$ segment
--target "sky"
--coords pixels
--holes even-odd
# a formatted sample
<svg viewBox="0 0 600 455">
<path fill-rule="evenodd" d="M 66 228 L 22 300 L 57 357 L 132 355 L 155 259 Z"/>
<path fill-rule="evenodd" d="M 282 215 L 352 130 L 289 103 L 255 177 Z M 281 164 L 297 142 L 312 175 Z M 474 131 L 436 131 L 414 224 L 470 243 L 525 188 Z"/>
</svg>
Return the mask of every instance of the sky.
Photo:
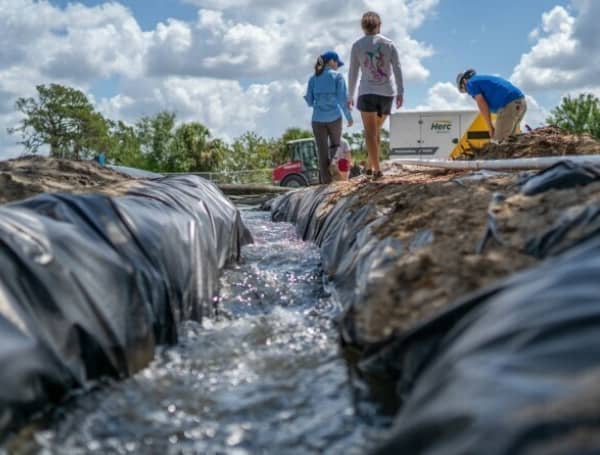
<svg viewBox="0 0 600 455">
<path fill-rule="evenodd" d="M 367 9 L 377 11 L 382 17 L 382 33 L 392 39 L 399 49 L 405 84 L 405 110 L 426 109 L 475 109 L 473 100 L 457 92 L 454 82 L 457 72 L 473 67 L 480 73 L 499 75 L 511 80 L 525 92 L 530 106 L 526 122 L 533 127 L 541 125 L 563 96 L 589 92 L 600 96 L 600 35 L 594 23 L 600 15 L 600 0 L 506 0 L 496 3 L 471 0 L 347 0 L 288 2 L 277 0 L 44 0 L 0 0 L 0 158 L 14 157 L 24 153 L 17 137 L 6 132 L 22 118 L 15 108 L 16 98 L 36 96 L 36 85 L 58 83 L 82 90 L 104 116 L 132 124 L 141 118 L 166 110 L 176 113 L 179 122 L 199 121 L 209 128 L 213 136 L 229 141 L 249 130 L 266 137 L 279 137 L 289 126 L 310 129 L 311 111 L 302 99 L 317 56 L 327 50 L 336 50 L 346 62 L 353 42 L 361 36 L 360 18 Z M 353 132 L 362 130 L 359 114 L 355 112 Z"/>
</svg>

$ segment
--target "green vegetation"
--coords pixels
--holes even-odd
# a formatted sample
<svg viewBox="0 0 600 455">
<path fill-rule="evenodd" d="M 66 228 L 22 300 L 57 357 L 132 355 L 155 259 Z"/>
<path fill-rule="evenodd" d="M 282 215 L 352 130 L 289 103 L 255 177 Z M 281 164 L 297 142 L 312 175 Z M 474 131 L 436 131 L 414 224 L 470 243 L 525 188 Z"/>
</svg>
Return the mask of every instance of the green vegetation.
<svg viewBox="0 0 600 455">
<path fill-rule="evenodd" d="M 88 158 L 93 151 L 106 148 L 110 145 L 109 122 L 96 112 L 87 98 L 81 91 L 56 84 L 48 86 L 41 85 L 37 87 L 38 99 L 30 98 L 19 98 L 16 103 L 16 109 L 25 115 L 19 126 L 8 131 L 12 133 L 19 133 L 23 136 L 21 143 L 28 152 L 36 153 L 43 144 L 49 146 L 51 155 L 57 157 Z"/>
<path fill-rule="evenodd" d="M 600 100 L 592 94 L 581 94 L 576 98 L 572 98 L 568 96 L 563 99 L 560 105 L 553 110 L 547 120 L 550 125 L 554 125 L 572 133 L 590 133 L 595 139 L 600 139 Z"/>
<path fill-rule="evenodd" d="M 288 161 L 286 141 L 313 137 L 312 132 L 304 129 L 290 128 L 279 138 L 263 138 L 252 132 L 246 132 L 229 144 L 213 136 L 207 127 L 197 122 L 182 123 L 177 121 L 175 113 L 164 111 L 150 117 L 143 117 L 132 125 L 106 118 L 96 111 L 84 93 L 76 89 L 56 84 L 37 86 L 37 97 L 19 98 L 16 102 L 15 107 L 22 115 L 22 121 L 8 132 L 20 136 L 20 142 L 28 153 L 38 153 L 41 148 L 48 149 L 51 157 L 78 159 L 89 159 L 103 152 L 110 163 L 158 172 L 200 172 L 236 175 L 241 171 L 257 172 L 246 181 L 268 181 L 271 174 L 265 171 Z M 351 145 L 355 162 L 366 158 L 366 149 L 362 133 L 345 133 L 345 137 Z M 384 130 L 382 134 L 382 154 L 385 159 L 389 146 L 389 133 Z"/>
</svg>

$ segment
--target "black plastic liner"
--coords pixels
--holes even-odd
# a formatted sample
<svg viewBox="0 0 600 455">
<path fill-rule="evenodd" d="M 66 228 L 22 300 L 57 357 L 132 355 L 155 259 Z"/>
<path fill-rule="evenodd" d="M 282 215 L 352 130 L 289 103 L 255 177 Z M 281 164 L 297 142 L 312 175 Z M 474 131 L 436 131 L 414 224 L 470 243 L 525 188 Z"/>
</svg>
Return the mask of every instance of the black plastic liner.
<svg viewBox="0 0 600 455">
<path fill-rule="evenodd" d="M 379 454 L 405 453 L 418 454 L 549 454 L 575 454 L 600 453 L 600 440 L 597 435 L 600 412 L 597 402 L 600 373 L 600 238 L 596 237 L 556 259 L 519 274 L 460 303 L 453 309 L 387 349 L 387 360 L 393 362 L 401 376 L 398 386 L 413 384 L 388 442 L 373 453 Z"/>
<path fill-rule="evenodd" d="M 590 238 L 594 238 L 600 234 L 600 204 L 590 204 L 590 205 L 565 213 L 551 226 L 543 232 L 533 236 L 525 243 L 524 250 L 526 253 L 541 259 L 548 257 L 555 256 L 585 241 Z"/>
<path fill-rule="evenodd" d="M 99 195 L 45 194 L 0 208 L 0 365 L 0 435 L 44 407 L 61 399 L 67 391 L 102 377 L 124 378 L 144 367 L 153 357 L 155 344 L 177 342 L 177 323 L 183 319 L 199 319 L 212 312 L 217 295 L 220 269 L 239 257 L 241 246 L 252 241 L 238 211 L 214 185 L 198 177 L 185 176 L 152 181 L 138 181 L 128 195 L 115 198 Z"/>
<path fill-rule="evenodd" d="M 429 230 L 419 231 L 409 243 L 390 237 L 383 240 L 373 234 L 373 230 L 387 221 L 387 216 L 371 204 L 361 205 L 355 197 L 341 198 L 329 209 L 324 202 L 332 187 L 322 186 L 288 193 L 273 200 L 270 205 L 273 221 L 286 221 L 296 225 L 298 234 L 305 240 L 314 242 L 320 247 L 323 269 L 331 280 L 332 290 L 337 293 L 339 301 L 343 303 L 345 310 L 339 321 L 340 325 L 341 340 L 344 345 L 369 346 L 373 340 L 368 340 L 355 328 L 354 312 L 368 297 L 373 287 L 377 287 L 379 278 L 385 273 L 387 267 L 407 252 L 426 245 L 433 241 L 433 233 Z"/>
<path fill-rule="evenodd" d="M 326 272 L 335 274 L 334 281 L 341 286 L 347 310 L 341 329 L 342 340 L 362 345 L 361 372 L 394 379 L 401 410 L 387 441 L 374 454 L 583 454 L 600 453 L 598 390 L 600 372 L 600 205 L 594 204 L 567 211 L 547 230 L 533 233 L 526 246 L 528 253 L 547 260 L 533 268 L 515 275 L 460 300 L 443 313 L 414 327 L 401 335 L 369 345 L 359 338 L 353 327 L 353 310 L 378 275 L 385 274 L 386 264 L 394 255 L 386 256 L 386 250 L 395 250 L 398 256 L 411 246 L 394 243 L 392 248 L 386 248 L 387 239 L 375 240 L 370 229 L 386 219 L 370 205 L 356 207 L 351 198 L 341 199 L 324 215 L 320 206 L 327 189 L 283 195 L 272 203 L 273 219 L 296 222 L 305 239 L 316 241 L 321 247 Z M 522 190 L 534 194 L 551 189 L 565 189 L 595 183 L 599 175 L 595 169 L 566 162 L 530 177 Z M 490 227 L 481 248 L 490 240 L 502 241 L 495 228 L 493 205 L 503 203 L 503 194 L 495 194 L 489 206 Z M 430 233 L 425 231 L 415 237 L 415 245 L 430 242 Z"/>
<path fill-rule="evenodd" d="M 600 233 L 600 204 L 595 203 L 565 211 L 556 221 L 541 232 L 531 232 L 523 245 L 523 252 L 540 259 L 558 255 Z M 521 193 L 528 196 L 536 195 L 549 190 L 563 190 L 586 186 L 593 183 L 600 182 L 600 167 L 588 163 L 578 164 L 568 161 L 561 161 L 552 167 L 525 178 L 521 183 Z M 497 222 L 494 212 L 494 205 L 504 203 L 506 197 L 500 193 L 495 193 L 492 198 L 488 212 L 488 221 L 485 233 L 477 249 L 478 254 L 483 252 L 488 243 L 492 241 L 500 245 L 505 244 L 497 227 Z"/>
<path fill-rule="evenodd" d="M 381 273 L 387 264 L 395 260 L 405 252 L 405 246 L 399 240 L 390 238 L 383 241 L 372 234 L 372 230 L 387 219 L 372 205 L 357 206 L 357 201 L 354 197 L 340 199 L 332 208 L 325 207 L 323 203 L 332 187 L 322 186 L 288 193 L 273 200 L 271 204 L 272 220 L 277 221 L 287 221 L 295 224 L 299 235 L 305 240 L 314 242 L 320 247 L 323 269 L 331 280 L 332 290 L 338 294 L 338 300 L 344 304 L 345 312 L 339 320 L 342 344 L 361 345 L 368 343 L 356 329 L 353 313 L 365 298 L 373 284 L 373 277 Z"/>
<path fill-rule="evenodd" d="M 600 180 L 600 166 L 587 163 L 575 163 L 571 161 L 563 160 L 527 179 L 522 185 L 521 192 L 526 195 L 530 196 L 544 192 L 551 189 L 566 189 L 578 186 L 585 186 Z"/>
</svg>

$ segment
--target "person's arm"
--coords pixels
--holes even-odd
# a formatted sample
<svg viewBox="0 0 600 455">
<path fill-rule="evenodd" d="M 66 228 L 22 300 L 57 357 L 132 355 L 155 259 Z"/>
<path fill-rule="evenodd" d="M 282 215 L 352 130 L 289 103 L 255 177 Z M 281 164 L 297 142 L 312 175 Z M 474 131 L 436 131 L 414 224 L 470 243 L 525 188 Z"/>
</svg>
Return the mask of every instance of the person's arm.
<svg viewBox="0 0 600 455">
<path fill-rule="evenodd" d="M 351 127 L 353 124 L 353 119 L 348 104 L 348 95 L 345 81 L 343 75 L 338 74 L 336 81 L 336 99 L 338 104 L 341 108 L 346 118 L 348 123 L 348 127 Z"/>
<path fill-rule="evenodd" d="M 397 49 L 395 45 L 392 45 L 391 63 L 395 79 L 397 95 L 396 93 L 396 108 L 400 108 L 402 106 L 404 93 L 403 79 L 400 61 Z"/>
<path fill-rule="evenodd" d="M 490 137 L 493 138 L 494 134 L 494 127 L 492 122 L 491 115 L 488 104 L 482 94 L 476 94 L 474 98 L 478 106 L 480 112 L 488 127 L 490 133 Z"/>
<path fill-rule="evenodd" d="M 306 102 L 309 107 L 313 107 L 314 105 L 314 94 L 313 89 L 314 79 L 312 76 L 309 80 L 306 93 L 304 97 L 304 98 Z"/>
<path fill-rule="evenodd" d="M 358 49 L 355 43 L 352 47 L 350 61 L 348 76 L 348 89 L 347 106 L 351 109 L 354 103 L 354 99 L 360 66 L 360 62 L 358 54 Z"/>
</svg>

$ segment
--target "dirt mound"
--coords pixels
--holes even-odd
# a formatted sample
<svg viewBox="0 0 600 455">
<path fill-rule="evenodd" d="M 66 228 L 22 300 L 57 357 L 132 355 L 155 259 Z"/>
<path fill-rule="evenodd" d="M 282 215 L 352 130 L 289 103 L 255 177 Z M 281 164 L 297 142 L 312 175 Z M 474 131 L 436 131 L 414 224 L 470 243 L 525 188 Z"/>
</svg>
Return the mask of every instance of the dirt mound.
<svg viewBox="0 0 600 455">
<path fill-rule="evenodd" d="M 376 204 L 388 219 L 373 232 L 381 238 L 391 236 L 403 241 L 406 249 L 387 271 L 369 287 L 363 303 L 355 308 L 354 321 L 362 339 L 375 342 L 393 334 L 404 333 L 443 310 L 456 299 L 524 269 L 574 243 L 600 228 L 590 204 L 595 204 L 600 212 L 600 183 L 563 190 L 552 190 L 533 196 L 525 196 L 519 192 L 519 174 L 467 174 L 461 171 L 439 171 L 413 172 L 386 177 L 381 182 L 358 185 L 349 194 L 359 194 L 358 206 L 369 203 Z M 486 243 L 483 251 L 479 251 L 493 215 L 498 237 Z M 425 233 L 432 239 L 426 246 L 411 247 L 412 241 Z"/>
<path fill-rule="evenodd" d="M 30 156 L 0 162 L 0 203 L 5 203 L 26 198 L 44 192 L 83 192 L 109 190 L 115 185 L 133 181 L 129 176 L 114 171 L 108 168 L 102 167 L 91 161 L 77 161 L 34 156 Z"/>
<path fill-rule="evenodd" d="M 519 158 L 548 156 L 583 155 L 600 154 L 600 142 L 587 134 L 570 134 L 556 127 L 542 127 L 530 132 L 512 136 L 507 140 L 499 144 L 489 143 L 483 148 L 479 150 L 474 150 L 469 154 L 461 157 L 460 159 L 496 159 Z"/>
<path fill-rule="evenodd" d="M 408 249 L 369 290 L 364 303 L 355 309 L 355 324 L 363 339 L 376 342 L 394 333 L 404 332 L 441 311 L 460 296 L 483 287 L 535 263 L 536 259 L 509 245 L 490 245 L 483 254 L 477 254 L 477 247 L 486 231 L 489 204 L 493 194 L 499 192 L 514 194 L 517 190 L 517 175 L 501 174 L 478 178 L 463 171 L 441 171 L 405 172 L 386 177 L 380 182 L 357 187 L 361 204 L 374 203 L 388 213 L 388 220 L 374 231 L 379 238 L 393 236 L 407 245 L 424 232 L 429 232 L 431 243 L 422 247 Z"/>
<path fill-rule="evenodd" d="M 391 335 L 405 333 L 444 310 L 461 296 L 480 289 L 530 266 L 587 236 L 591 230 L 600 230 L 600 221 L 594 223 L 596 212 L 589 212 L 589 204 L 597 203 L 600 211 L 600 183 L 564 190 L 550 190 L 535 196 L 526 196 L 520 193 L 523 175 L 512 173 L 469 172 L 453 170 L 418 170 L 406 166 L 395 167 L 396 173 L 373 182 L 363 177 L 329 186 L 315 214 L 319 220 L 327 217 L 340 199 L 352 197 L 354 201 L 346 207 L 351 213 L 373 203 L 381 222 L 372 232 L 382 240 L 391 237 L 401 241 L 389 252 L 391 260 L 386 262 L 385 271 L 379 270 L 361 295 L 361 300 L 352 308 L 352 320 L 359 342 L 376 343 Z M 498 235 L 484 244 L 483 240 L 489 237 L 490 219 L 494 219 Z M 570 219 L 583 221 L 568 231 L 564 228 L 567 211 Z M 546 242 L 549 230 L 558 229 L 551 242 Z M 535 243 L 533 239 L 543 239 L 541 244 Z M 369 217 L 364 224 L 374 220 Z"/>
</svg>

